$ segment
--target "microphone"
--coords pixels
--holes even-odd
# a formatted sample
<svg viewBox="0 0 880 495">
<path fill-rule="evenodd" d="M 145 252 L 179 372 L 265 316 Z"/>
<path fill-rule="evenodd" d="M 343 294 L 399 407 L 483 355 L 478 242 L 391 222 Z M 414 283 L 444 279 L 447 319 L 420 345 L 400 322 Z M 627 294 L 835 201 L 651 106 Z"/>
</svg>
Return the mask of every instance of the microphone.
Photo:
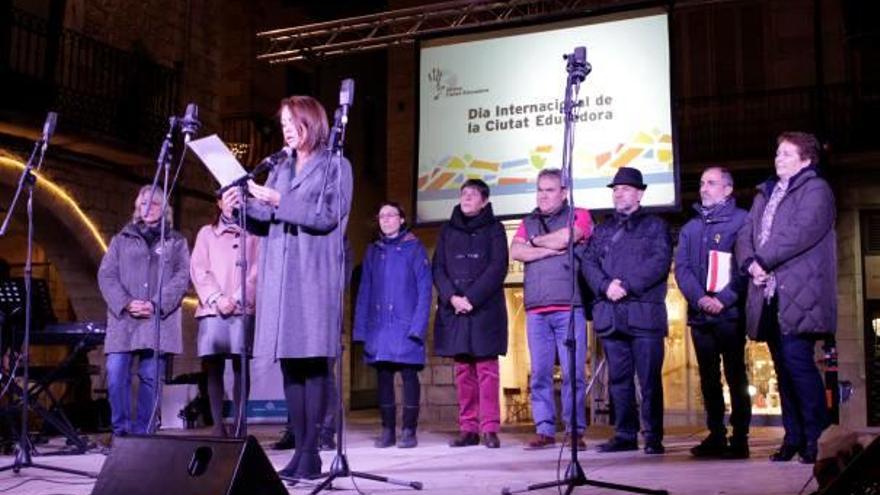
<svg viewBox="0 0 880 495">
<path fill-rule="evenodd" d="M 339 103 L 341 110 L 341 120 L 342 124 L 346 124 L 348 120 L 348 111 L 353 102 L 355 86 L 354 80 L 351 78 L 346 78 L 340 84 Z"/>
<path fill-rule="evenodd" d="M 40 141 L 41 143 L 41 152 L 45 153 L 47 147 L 50 140 L 54 133 L 57 122 L 57 112 L 48 112 L 46 120 L 45 120 Z"/>
<path fill-rule="evenodd" d="M 265 171 L 269 171 L 273 169 L 284 161 L 290 158 L 293 152 L 292 148 L 285 146 L 282 149 L 265 158 L 250 172 L 249 176 L 255 176 L 260 174 Z"/>
<path fill-rule="evenodd" d="M 184 143 L 188 143 L 192 138 L 201 126 L 201 123 L 198 119 L 198 106 L 194 103 L 189 103 L 186 108 L 185 114 L 183 118 L 180 122 L 182 132 L 184 136 Z"/>
<path fill-rule="evenodd" d="M 257 176 L 266 171 L 270 171 L 292 155 L 293 151 L 289 146 L 285 146 L 279 151 L 268 156 L 255 166 L 252 171 L 248 173 L 244 176 L 231 182 L 225 186 L 221 187 L 216 194 L 222 194 L 229 189 L 236 187 Z"/>
</svg>

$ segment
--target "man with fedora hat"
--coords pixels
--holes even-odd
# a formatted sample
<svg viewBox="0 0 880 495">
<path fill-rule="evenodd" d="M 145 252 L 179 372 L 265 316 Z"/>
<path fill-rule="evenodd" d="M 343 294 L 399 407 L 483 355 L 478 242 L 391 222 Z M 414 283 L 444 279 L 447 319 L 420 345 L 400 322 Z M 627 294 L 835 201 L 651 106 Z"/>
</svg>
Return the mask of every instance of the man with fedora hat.
<svg viewBox="0 0 880 495">
<path fill-rule="evenodd" d="M 664 339 L 668 331 L 665 297 L 672 256 L 672 247 L 667 223 L 657 216 L 643 211 L 640 204 L 646 187 L 640 170 L 622 166 L 610 184 L 615 212 L 594 230 L 582 263 L 582 272 L 596 297 L 593 309 L 594 328 L 602 343 L 607 361 L 609 389 L 613 409 L 614 437 L 598 447 L 598 452 L 614 452 L 638 449 L 639 415 L 637 411 L 634 376 L 638 376 L 641 392 L 641 418 L 645 454 L 661 454 L 665 452 L 663 445 L 663 395 L 661 374 L 664 355 Z"/>
</svg>

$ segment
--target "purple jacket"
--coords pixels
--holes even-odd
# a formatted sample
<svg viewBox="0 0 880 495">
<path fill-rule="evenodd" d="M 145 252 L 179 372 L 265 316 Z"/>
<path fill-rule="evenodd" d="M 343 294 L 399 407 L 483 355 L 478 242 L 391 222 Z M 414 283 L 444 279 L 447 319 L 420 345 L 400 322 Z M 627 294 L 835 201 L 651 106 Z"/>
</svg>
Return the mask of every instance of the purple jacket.
<svg viewBox="0 0 880 495">
<path fill-rule="evenodd" d="M 423 245 L 413 234 L 408 232 L 391 239 L 385 238 L 372 243 L 368 248 L 363 261 L 361 278 L 356 305 L 353 340 L 364 342 L 365 360 L 369 363 L 383 361 L 388 362 L 425 365 L 425 337 L 430 313 L 432 289 L 431 265 Z"/>
<path fill-rule="evenodd" d="M 817 175 L 815 167 L 806 168 L 790 179 L 788 190 L 778 206 L 767 243 L 758 247 L 762 215 L 776 182 L 774 178 L 759 185 L 757 194 L 737 241 L 737 263 L 745 273 L 753 260 L 766 271 L 776 273 L 780 328 L 783 334 L 835 333 L 837 321 L 837 265 L 835 223 L 836 210 L 834 196 L 828 183 Z M 754 340 L 759 338 L 758 328 L 764 303 L 763 289 L 749 281 L 746 306 L 747 332 Z"/>
</svg>

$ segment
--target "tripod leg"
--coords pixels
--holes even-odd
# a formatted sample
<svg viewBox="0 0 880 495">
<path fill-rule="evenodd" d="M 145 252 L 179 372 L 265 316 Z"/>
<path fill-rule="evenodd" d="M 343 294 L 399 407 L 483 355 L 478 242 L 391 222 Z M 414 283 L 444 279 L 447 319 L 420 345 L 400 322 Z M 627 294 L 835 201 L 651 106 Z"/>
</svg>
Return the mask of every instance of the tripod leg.
<svg viewBox="0 0 880 495">
<path fill-rule="evenodd" d="M 422 482 L 402 480 L 381 476 L 363 472 L 351 471 L 351 477 L 361 478 L 400 486 L 409 487 L 418 490 L 422 490 L 423 486 Z"/>
<path fill-rule="evenodd" d="M 310 492 L 310 493 L 314 495 L 326 489 L 332 489 L 332 483 L 338 475 L 334 473 L 332 473 Z"/>
</svg>

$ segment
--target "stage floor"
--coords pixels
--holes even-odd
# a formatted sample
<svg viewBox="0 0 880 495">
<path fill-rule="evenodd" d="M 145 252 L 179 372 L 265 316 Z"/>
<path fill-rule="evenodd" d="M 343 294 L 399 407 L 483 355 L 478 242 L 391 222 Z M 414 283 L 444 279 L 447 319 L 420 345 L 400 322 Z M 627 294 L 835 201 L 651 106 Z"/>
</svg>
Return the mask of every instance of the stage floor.
<svg viewBox="0 0 880 495">
<path fill-rule="evenodd" d="M 782 429 L 777 427 L 759 427 L 752 430 L 752 459 L 729 461 L 694 460 L 687 450 L 701 440 L 706 431 L 692 428 L 674 428 L 666 434 L 666 455 L 650 456 L 637 452 L 598 454 L 594 447 L 610 435 L 608 427 L 595 427 L 588 434 L 588 451 L 581 453 L 580 461 L 589 479 L 667 490 L 672 494 L 692 495 L 735 494 L 775 495 L 809 493 L 817 488 L 811 479 L 812 467 L 795 462 L 771 463 L 766 458 L 781 441 Z M 371 445 L 378 428 L 376 419 L 358 414 L 349 427 L 347 456 L 352 470 L 363 471 L 398 479 L 423 482 L 424 494 L 500 494 L 503 487 L 519 488 L 527 485 L 556 479 L 560 448 L 526 451 L 521 447 L 530 434 L 526 428 L 505 429 L 500 435 L 502 447 L 492 451 L 482 446 L 452 449 L 446 445 L 453 432 L 428 429 L 419 433 L 420 447 L 413 449 L 376 449 Z M 0 472 L 0 494 L 57 495 L 90 494 L 94 480 L 29 467 L 16 474 L 9 471 Z M 99 472 L 106 457 L 98 452 L 82 455 L 33 457 L 34 462 L 92 472 Z M 255 425 L 249 431 L 261 442 L 275 468 L 284 467 L 293 451 L 272 451 L 269 445 L 279 437 L 280 425 Z M 416 493 L 411 489 L 364 480 L 356 480 L 357 486 L 363 493 L 386 494 Z M 593 487 L 580 487 L 574 493 L 608 494 L 621 492 Z M 337 492 L 347 489 L 356 494 L 351 480 L 344 479 L 334 483 Z M 299 485 L 289 488 L 290 493 L 307 493 L 315 485 Z M 325 470 L 334 456 L 335 452 L 322 452 Z M 162 432 L 169 435 L 198 434 L 198 430 Z M 567 449 L 562 453 L 561 470 L 565 469 L 570 455 Z M 49 446 L 40 446 L 41 451 L 50 452 L 59 439 L 54 439 Z M 9 456 L 1 456 L 0 465 L 8 465 L 13 459 Z M 558 493 L 556 489 L 546 489 L 535 493 Z"/>
</svg>

